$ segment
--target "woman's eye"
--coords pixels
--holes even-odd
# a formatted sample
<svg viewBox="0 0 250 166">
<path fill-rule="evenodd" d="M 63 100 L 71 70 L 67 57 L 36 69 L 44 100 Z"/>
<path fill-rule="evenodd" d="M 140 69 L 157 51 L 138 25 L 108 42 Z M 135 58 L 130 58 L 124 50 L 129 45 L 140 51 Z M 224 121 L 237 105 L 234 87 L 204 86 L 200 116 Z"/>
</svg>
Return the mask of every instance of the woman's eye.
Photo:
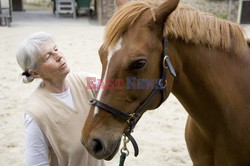
<svg viewBox="0 0 250 166">
<path fill-rule="evenodd" d="M 51 54 L 52 53 L 48 53 L 45 58 L 46 60 L 50 58 Z"/>
<path fill-rule="evenodd" d="M 131 65 L 132 70 L 133 69 L 134 70 L 138 70 L 142 68 L 146 65 L 147 61 L 145 60 L 139 60 L 135 62 Z"/>
<path fill-rule="evenodd" d="M 54 51 L 58 51 L 58 48 L 55 48 Z"/>
</svg>

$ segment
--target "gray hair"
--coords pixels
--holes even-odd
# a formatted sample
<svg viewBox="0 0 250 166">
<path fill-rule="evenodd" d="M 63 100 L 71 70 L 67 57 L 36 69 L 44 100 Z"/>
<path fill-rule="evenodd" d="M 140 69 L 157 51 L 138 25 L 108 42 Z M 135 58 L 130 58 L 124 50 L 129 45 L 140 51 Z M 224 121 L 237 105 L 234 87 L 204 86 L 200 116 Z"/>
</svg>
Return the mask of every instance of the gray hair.
<svg viewBox="0 0 250 166">
<path fill-rule="evenodd" d="M 28 70 L 36 70 L 37 68 L 38 57 L 40 56 L 42 51 L 41 48 L 46 42 L 50 41 L 54 42 L 54 40 L 52 36 L 48 33 L 44 32 L 38 32 L 33 34 L 24 40 L 20 45 L 18 50 L 16 54 L 16 58 L 19 65 L 22 69 L 23 70 L 22 77 L 24 83 L 29 83 L 33 81 L 34 79 L 28 72 Z"/>
</svg>

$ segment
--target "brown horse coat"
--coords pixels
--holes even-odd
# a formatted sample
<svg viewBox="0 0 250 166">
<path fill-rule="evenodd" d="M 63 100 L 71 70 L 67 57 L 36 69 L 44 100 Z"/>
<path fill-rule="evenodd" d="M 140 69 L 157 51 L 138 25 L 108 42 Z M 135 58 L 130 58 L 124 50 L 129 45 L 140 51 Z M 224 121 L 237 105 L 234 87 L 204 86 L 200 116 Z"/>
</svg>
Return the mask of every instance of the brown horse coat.
<svg viewBox="0 0 250 166">
<path fill-rule="evenodd" d="M 124 0 L 117 3 L 121 6 L 111 19 L 106 28 L 104 43 L 99 52 L 101 61 L 103 66 L 102 77 L 105 80 L 109 78 L 121 78 L 132 77 L 148 79 L 159 78 L 162 65 L 161 53 L 163 33 L 169 37 L 168 54 L 178 75 L 174 78 L 167 71 L 167 79 L 168 83 L 165 93 L 167 97 L 171 91 L 175 95 L 189 114 L 186 127 L 186 140 L 189 153 L 194 165 L 203 166 L 220 166 L 224 165 L 241 166 L 250 166 L 250 71 L 250 53 L 249 42 L 245 38 L 241 29 L 238 25 L 217 18 L 209 14 L 201 12 L 193 8 L 180 5 L 176 10 L 179 0 L 168 0 L 160 4 L 149 2 L 128 2 Z M 124 121 L 112 115 L 97 107 L 92 106 L 83 130 L 82 142 L 91 154 L 97 158 L 112 159 L 118 149 L 121 137 L 128 124 Z M 152 90 L 147 89 L 143 90 L 134 89 L 132 90 L 100 89 L 97 96 L 98 100 L 106 103 L 127 113 L 132 113 L 149 94 Z M 161 95 L 159 93 L 152 102 L 148 105 L 147 109 L 153 109 L 159 107 Z"/>
</svg>

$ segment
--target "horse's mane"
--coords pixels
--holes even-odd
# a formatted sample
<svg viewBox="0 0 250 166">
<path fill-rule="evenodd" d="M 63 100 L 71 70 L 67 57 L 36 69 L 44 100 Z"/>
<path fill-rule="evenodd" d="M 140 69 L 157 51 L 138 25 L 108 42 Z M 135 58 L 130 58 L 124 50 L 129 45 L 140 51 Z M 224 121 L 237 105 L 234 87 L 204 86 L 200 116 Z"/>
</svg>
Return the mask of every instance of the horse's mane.
<svg viewBox="0 0 250 166">
<path fill-rule="evenodd" d="M 165 24 L 165 29 L 164 33 L 170 37 L 179 38 L 183 40 L 188 43 L 189 42 L 195 44 L 200 44 L 205 45 L 211 48 L 221 48 L 222 50 L 239 52 L 243 50 L 246 46 L 246 40 L 244 36 L 244 32 L 240 26 L 236 24 L 216 17 L 208 13 L 202 12 L 196 9 L 186 5 L 179 5 L 177 9 L 169 16 L 169 20 Z"/>
<path fill-rule="evenodd" d="M 171 38 L 181 39 L 187 43 L 200 44 L 204 45 L 210 48 L 219 48 L 226 51 L 230 51 L 239 52 L 243 50 L 247 44 L 243 31 L 240 26 L 234 23 L 221 19 L 215 17 L 210 14 L 202 12 L 194 8 L 185 5 L 179 4 L 176 10 L 170 15 L 165 24 L 164 30 L 164 34 Z M 122 35 L 136 20 L 143 12 L 149 9 L 153 9 L 160 4 L 158 1 L 154 1 L 154 3 L 147 1 L 131 1 L 133 2 L 126 3 L 117 10 L 113 16 L 107 24 L 104 39 L 104 48 L 108 49 L 113 48 L 115 44 Z"/>
</svg>

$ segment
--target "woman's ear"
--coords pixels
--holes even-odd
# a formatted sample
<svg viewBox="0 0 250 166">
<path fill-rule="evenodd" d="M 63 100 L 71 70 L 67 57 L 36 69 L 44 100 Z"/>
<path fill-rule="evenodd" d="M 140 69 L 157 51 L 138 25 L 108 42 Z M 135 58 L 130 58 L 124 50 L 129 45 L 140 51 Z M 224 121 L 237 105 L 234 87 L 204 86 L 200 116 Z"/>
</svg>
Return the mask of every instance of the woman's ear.
<svg viewBox="0 0 250 166">
<path fill-rule="evenodd" d="M 29 73 L 32 77 L 37 78 L 41 78 L 41 75 L 36 71 L 32 70 L 28 70 Z"/>
</svg>

